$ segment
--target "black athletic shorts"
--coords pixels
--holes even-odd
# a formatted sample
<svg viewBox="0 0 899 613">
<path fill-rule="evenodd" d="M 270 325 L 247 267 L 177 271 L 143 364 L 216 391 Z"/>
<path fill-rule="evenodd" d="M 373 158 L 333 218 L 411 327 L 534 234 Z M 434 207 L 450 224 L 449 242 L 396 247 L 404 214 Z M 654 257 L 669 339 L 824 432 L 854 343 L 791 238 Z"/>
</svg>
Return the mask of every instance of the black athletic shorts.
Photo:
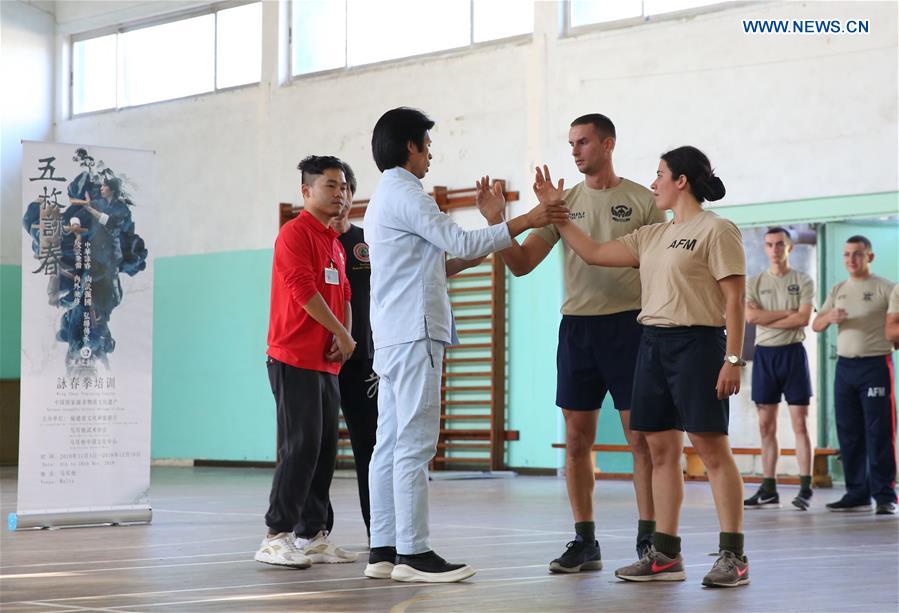
<svg viewBox="0 0 899 613">
<path fill-rule="evenodd" d="M 630 409 L 634 370 L 642 328 L 635 320 L 639 311 L 627 311 L 608 315 L 590 316 L 578 316 L 564 315 L 560 324 L 557 357 L 557 406 L 564 409 L 587 411 L 599 409 L 607 392 L 611 392 L 615 408 L 620 411 Z"/>
<path fill-rule="evenodd" d="M 698 326 L 684 327 L 664 327 L 644 326 L 634 378 L 630 426 L 632 430 L 653 432 L 674 429 L 690 432 L 717 432 L 728 434 L 729 401 L 717 399 L 716 384 L 724 359 L 726 344 L 723 328 Z"/>
<path fill-rule="evenodd" d="M 779 404 L 783 395 L 788 405 L 808 406 L 812 395 L 812 388 L 806 350 L 802 343 L 794 343 L 789 345 L 768 347 L 764 346 L 756 346 L 752 366 L 752 400 L 757 404 Z"/>
</svg>

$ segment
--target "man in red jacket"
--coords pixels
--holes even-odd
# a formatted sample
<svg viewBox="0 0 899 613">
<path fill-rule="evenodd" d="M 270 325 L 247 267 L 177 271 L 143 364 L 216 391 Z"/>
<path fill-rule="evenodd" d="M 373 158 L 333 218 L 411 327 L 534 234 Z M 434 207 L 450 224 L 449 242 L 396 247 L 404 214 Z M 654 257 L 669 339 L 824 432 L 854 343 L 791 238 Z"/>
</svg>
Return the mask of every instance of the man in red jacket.
<svg viewBox="0 0 899 613">
<path fill-rule="evenodd" d="M 255 555 L 256 562 L 307 569 L 314 562 L 352 562 L 357 556 L 333 545 L 328 539 L 327 524 L 330 486 L 335 466 L 338 435 L 339 386 L 337 376 L 343 362 L 353 354 L 355 343 L 351 335 L 350 287 L 345 274 L 345 253 L 330 223 L 341 212 L 347 185 L 341 161 L 331 156 L 309 156 L 300 163 L 304 209 L 298 217 L 283 226 L 275 243 L 272 280 L 267 369 L 277 408 L 278 458 L 265 520 L 269 530 Z"/>
</svg>

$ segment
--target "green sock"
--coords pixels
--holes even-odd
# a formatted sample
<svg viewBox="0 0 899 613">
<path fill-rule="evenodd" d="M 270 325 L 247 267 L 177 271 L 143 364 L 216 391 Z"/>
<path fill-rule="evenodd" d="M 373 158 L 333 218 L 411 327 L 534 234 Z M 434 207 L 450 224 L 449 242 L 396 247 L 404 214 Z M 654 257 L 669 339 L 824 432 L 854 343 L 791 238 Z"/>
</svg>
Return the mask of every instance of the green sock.
<svg viewBox="0 0 899 613">
<path fill-rule="evenodd" d="M 766 477 L 762 479 L 761 490 L 766 493 L 774 493 L 777 491 L 775 478 L 768 478 Z"/>
<path fill-rule="evenodd" d="M 581 536 L 582 540 L 588 543 L 592 544 L 596 541 L 595 534 L 595 522 L 590 521 L 575 522 L 575 531 L 577 535 Z"/>
<path fill-rule="evenodd" d="M 742 557 L 744 553 L 744 537 L 743 533 L 739 533 L 719 532 L 719 550 L 731 551 L 739 557 Z"/>
<path fill-rule="evenodd" d="M 680 537 L 670 535 L 656 531 L 653 535 L 653 545 L 656 550 L 670 558 L 674 559 L 678 556 L 681 550 L 681 541 Z"/>
<path fill-rule="evenodd" d="M 811 486 L 812 478 L 810 475 L 800 475 L 799 479 L 800 481 L 800 490 L 803 491 L 811 490 Z"/>
<path fill-rule="evenodd" d="M 651 538 L 651 536 L 655 531 L 656 524 L 654 520 L 644 520 L 640 519 L 638 522 L 638 526 L 637 543 L 640 544 L 645 540 Z"/>
</svg>

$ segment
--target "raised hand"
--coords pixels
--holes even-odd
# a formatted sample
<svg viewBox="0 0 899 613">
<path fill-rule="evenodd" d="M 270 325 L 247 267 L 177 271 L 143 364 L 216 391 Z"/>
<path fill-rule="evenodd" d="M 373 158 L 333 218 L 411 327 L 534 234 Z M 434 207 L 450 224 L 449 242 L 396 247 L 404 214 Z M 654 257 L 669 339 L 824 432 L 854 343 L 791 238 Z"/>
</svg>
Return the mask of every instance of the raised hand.
<svg viewBox="0 0 899 613">
<path fill-rule="evenodd" d="M 506 204 L 502 189 L 502 185 L 499 181 L 494 182 L 491 189 L 489 176 L 485 176 L 476 181 L 476 193 L 475 197 L 477 206 L 482 215 L 490 222 L 494 223 L 502 221 Z"/>
<path fill-rule="evenodd" d="M 542 171 L 540 167 L 536 167 L 535 181 L 533 187 L 534 192 L 541 204 L 547 204 L 553 202 L 558 202 L 564 200 L 564 179 L 560 179 L 557 187 L 553 185 L 548 166 L 544 165 Z"/>
</svg>

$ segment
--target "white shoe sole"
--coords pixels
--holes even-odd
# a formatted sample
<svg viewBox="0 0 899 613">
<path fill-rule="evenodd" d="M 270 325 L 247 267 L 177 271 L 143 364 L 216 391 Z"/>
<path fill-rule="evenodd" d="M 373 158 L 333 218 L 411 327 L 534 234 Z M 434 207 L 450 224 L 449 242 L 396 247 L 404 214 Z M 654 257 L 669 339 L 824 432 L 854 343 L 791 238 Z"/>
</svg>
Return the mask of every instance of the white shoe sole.
<svg viewBox="0 0 899 613">
<path fill-rule="evenodd" d="M 779 503 L 775 504 L 755 505 L 748 506 L 744 505 L 744 510 L 756 510 L 775 509 L 779 509 L 783 506 Z"/>
<path fill-rule="evenodd" d="M 259 552 L 257 552 L 254 557 L 255 561 L 271 565 L 300 569 L 307 569 L 312 565 L 312 561 L 299 561 L 295 562 L 272 556 Z"/>
<path fill-rule="evenodd" d="M 625 576 L 616 574 L 617 578 L 627 581 L 638 582 L 661 581 L 682 581 L 686 580 L 686 573 L 682 571 L 680 572 L 660 573 L 655 575 L 633 576 Z"/>
<path fill-rule="evenodd" d="M 364 576 L 374 579 L 390 579 L 393 570 L 395 566 L 393 563 L 384 561 L 373 564 L 367 564 L 364 571 Z"/>
<path fill-rule="evenodd" d="M 467 565 L 453 571 L 440 573 L 430 573 L 418 570 L 406 564 L 395 565 L 389 577 L 395 581 L 406 582 L 439 583 L 447 583 L 458 582 L 467 579 L 475 574 L 475 570 Z"/>
<path fill-rule="evenodd" d="M 336 556 L 328 554 L 323 554 L 309 553 L 311 554 L 306 554 L 313 564 L 336 564 L 357 562 L 358 558 L 358 555 L 354 555 L 351 559 L 344 557 Z"/>
<path fill-rule="evenodd" d="M 869 513 L 873 510 L 871 506 L 857 506 L 859 507 L 840 508 L 836 509 L 827 507 L 827 510 L 831 512 L 842 513 Z"/>
</svg>

